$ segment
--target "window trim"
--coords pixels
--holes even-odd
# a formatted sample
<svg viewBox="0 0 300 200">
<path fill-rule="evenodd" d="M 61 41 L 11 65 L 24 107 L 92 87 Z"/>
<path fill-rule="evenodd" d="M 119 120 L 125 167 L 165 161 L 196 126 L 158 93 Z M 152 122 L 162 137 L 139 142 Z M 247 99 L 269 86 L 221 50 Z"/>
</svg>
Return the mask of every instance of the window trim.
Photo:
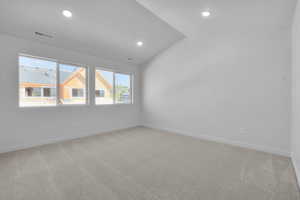
<svg viewBox="0 0 300 200">
<path fill-rule="evenodd" d="M 95 67 L 93 71 L 93 78 L 94 82 L 93 85 L 95 86 L 94 89 L 93 95 L 94 101 L 94 105 L 97 106 L 111 106 L 116 105 L 114 101 L 115 97 L 114 80 L 114 73 L 113 69 L 105 67 Z M 97 98 L 95 94 L 96 88 L 96 71 L 98 70 L 112 72 L 113 74 L 113 86 L 112 90 L 113 96 L 112 94 L 113 98 L 113 103 L 109 104 L 97 104 L 96 102 L 96 98 Z"/>
<path fill-rule="evenodd" d="M 127 71 L 123 71 L 116 69 L 111 68 L 113 67 L 104 67 L 100 65 L 96 66 L 77 63 L 71 62 L 66 62 L 62 60 L 47 57 L 35 56 L 30 54 L 24 53 L 17 53 L 17 65 L 18 81 L 16 90 L 17 92 L 17 99 L 18 105 L 17 103 L 18 108 L 24 109 L 31 108 L 38 108 L 57 107 L 88 106 L 107 106 L 130 105 L 134 105 L 134 79 L 135 73 L 131 71 L 125 70 Z M 56 63 L 56 81 L 55 85 L 56 93 L 56 104 L 52 105 L 34 106 L 21 106 L 20 103 L 20 62 L 19 58 L 21 56 L 30 58 L 37 59 L 54 62 Z M 59 64 L 73 65 L 79 67 L 86 68 L 86 81 L 85 94 L 86 100 L 85 104 L 63 104 L 59 103 L 60 94 L 59 83 Z M 113 104 L 96 104 L 95 99 L 96 101 L 95 90 L 95 74 L 96 70 L 101 70 L 108 71 L 113 73 Z M 130 93 L 131 103 L 115 103 L 115 73 L 125 74 L 130 75 Z M 48 97 L 41 96 L 41 98 L 50 98 Z M 91 92 L 92 88 L 95 91 Z M 26 98 L 31 98 L 30 96 Z"/>
<path fill-rule="evenodd" d="M 132 86 L 133 84 L 132 85 L 133 78 L 133 74 L 129 73 L 124 72 L 126 73 L 120 72 L 115 72 L 114 75 L 114 80 L 115 78 L 115 73 L 120 74 L 122 74 L 129 75 L 130 79 L 130 101 L 131 99 L 130 103 L 119 103 L 115 102 L 116 105 L 129 105 L 133 104 L 133 94 L 132 96 L 133 90 Z M 114 81 L 114 88 L 116 84 L 115 83 Z M 115 95 L 115 90 L 114 93 Z M 115 101 L 115 96 L 114 99 Z"/>
<path fill-rule="evenodd" d="M 20 103 L 20 60 L 19 58 L 23 56 L 24 57 L 26 57 L 36 59 L 44 60 L 54 62 L 58 63 L 57 62 L 57 60 L 55 59 L 43 57 L 30 55 L 28 54 L 23 53 L 19 53 L 17 59 L 17 68 L 18 76 L 17 91 L 18 96 L 17 94 L 18 99 L 17 100 L 18 104 L 18 108 L 24 109 L 31 108 L 29 109 L 35 108 L 39 108 L 58 107 L 57 100 L 55 105 L 51 105 L 35 106 L 21 106 Z M 57 89 L 57 81 L 55 84 Z M 57 66 L 56 68 L 56 74 L 57 72 Z M 56 100 L 58 99 L 56 95 Z M 33 97 L 29 97 L 27 98 L 31 98 Z M 35 98 L 34 96 L 33 98 Z"/>
<path fill-rule="evenodd" d="M 66 107 L 73 106 L 88 106 L 90 105 L 89 96 L 89 67 L 86 65 L 79 64 L 75 64 L 70 62 L 60 62 L 58 59 L 57 61 L 57 73 L 58 71 L 56 78 L 57 76 L 57 93 L 58 91 L 57 98 L 57 106 L 68 106 Z M 85 83 L 85 90 L 84 88 L 85 96 L 85 103 L 83 104 L 65 104 L 59 103 L 60 101 L 60 91 L 59 84 L 60 78 L 59 67 L 60 63 L 62 65 L 70 65 L 76 67 L 85 68 L 85 76 L 86 74 Z M 76 98 L 75 96 L 74 98 Z M 79 98 L 81 98 L 80 96 Z"/>
<path fill-rule="evenodd" d="M 134 104 L 133 85 L 134 85 L 133 82 L 134 74 L 133 72 L 125 71 L 113 70 L 115 69 L 104 67 L 95 67 L 94 70 L 94 74 L 93 72 L 94 79 L 95 79 L 96 71 L 99 70 L 111 72 L 113 73 L 113 103 L 111 104 L 96 104 L 96 98 L 95 94 L 93 96 L 95 102 L 94 103 L 95 106 L 108 106 L 125 105 L 132 105 Z M 115 83 L 115 75 L 116 73 L 128 75 L 130 76 L 130 96 L 131 102 L 129 103 L 116 103 L 115 96 L 115 90 L 116 92 Z M 93 92 L 94 94 L 96 90 L 94 87 L 94 92 Z M 95 86 L 95 82 L 96 80 L 94 80 L 94 84 Z"/>
</svg>

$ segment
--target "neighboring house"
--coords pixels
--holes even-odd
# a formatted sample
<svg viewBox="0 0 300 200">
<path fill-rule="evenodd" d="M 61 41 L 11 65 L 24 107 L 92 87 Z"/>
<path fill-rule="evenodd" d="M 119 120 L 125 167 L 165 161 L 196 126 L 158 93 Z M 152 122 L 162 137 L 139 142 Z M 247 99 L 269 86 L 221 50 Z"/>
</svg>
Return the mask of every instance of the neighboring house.
<svg viewBox="0 0 300 200">
<path fill-rule="evenodd" d="M 104 78 L 99 71 L 96 71 L 95 78 L 96 78 L 95 87 L 96 104 L 112 104 L 113 102 L 113 88 L 112 84 L 111 84 L 107 81 Z"/>
<path fill-rule="evenodd" d="M 56 103 L 56 71 L 45 68 L 40 68 L 28 67 L 20 66 L 20 99 L 23 104 L 38 103 L 42 105 L 50 105 Z M 65 104 L 72 103 L 85 103 L 86 96 L 85 85 L 85 68 L 80 68 L 73 72 L 60 70 L 60 82 L 59 86 L 60 90 L 60 101 Z M 96 72 L 96 90 L 95 94 L 98 99 L 111 99 L 112 95 L 112 85 L 107 82 L 101 75 L 99 72 Z"/>
<path fill-rule="evenodd" d="M 85 68 L 79 68 L 79 69 L 73 72 L 61 70 L 60 71 L 59 76 L 60 74 L 60 80 L 59 87 L 60 99 L 61 103 L 66 103 L 64 104 L 73 103 L 85 103 L 86 95 L 86 86 L 85 88 L 86 83 L 85 72 L 86 74 Z"/>
</svg>

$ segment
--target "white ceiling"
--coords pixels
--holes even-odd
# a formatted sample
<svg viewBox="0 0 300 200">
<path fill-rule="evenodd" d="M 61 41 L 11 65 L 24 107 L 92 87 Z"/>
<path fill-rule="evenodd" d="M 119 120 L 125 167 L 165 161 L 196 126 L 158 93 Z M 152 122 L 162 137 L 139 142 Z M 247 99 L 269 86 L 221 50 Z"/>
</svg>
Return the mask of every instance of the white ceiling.
<svg viewBox="0 0 300 200">
<path fill-rule="evenodd" d="M 199 37 L 201 33 L 209 36 L 212 34 L 239 33 L 245 34 L 250 33 L 257 33 L 262 31 L 269 33 L 273 31 L 291 29 L 292 20 L 297 0 L 136 0 L 142 5 L 161 18 L 188 37 L 194 36 Z M 201 11 L 208 10 L 212 13 L 209 18 L 205 19 L 202 18 Z"/>
<path fill-rule="evenodd" d="M 139 4 L 134 0 L 0 0 L 0 32 L 9 34 L 29 39 L 37 40 L 44 43 L 93 55 L 128 63 L 128 58 L 133 58 L 132 62 L 138 64 L 146 61 L 171 45 L 183 37 L 183 35 Z M 37 31 L 45 33 L 53 36 L 53 39 L 45 38 L 39 38 L 33 33 Z M 72 11 L 73 15 L 72 19 L 64 18 L 61 13 L 65 9 Z M 144 47 L 137 47 L 136 42 L 140 40 L 144 42 Z"/>
</svg>

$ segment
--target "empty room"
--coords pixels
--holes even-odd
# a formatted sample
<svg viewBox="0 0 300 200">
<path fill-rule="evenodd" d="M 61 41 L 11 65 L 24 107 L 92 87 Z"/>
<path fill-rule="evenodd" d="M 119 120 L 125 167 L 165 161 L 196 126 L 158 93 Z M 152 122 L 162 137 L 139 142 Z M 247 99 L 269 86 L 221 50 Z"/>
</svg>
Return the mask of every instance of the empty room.
<svg viewBox="0 0 300 200">
<path fill-rule="evenodd" d="M 300 200 L 300 11 L 300 1 L 294 0 L 84 0 L 0 0 L 0 200 Z"/>
</svg>

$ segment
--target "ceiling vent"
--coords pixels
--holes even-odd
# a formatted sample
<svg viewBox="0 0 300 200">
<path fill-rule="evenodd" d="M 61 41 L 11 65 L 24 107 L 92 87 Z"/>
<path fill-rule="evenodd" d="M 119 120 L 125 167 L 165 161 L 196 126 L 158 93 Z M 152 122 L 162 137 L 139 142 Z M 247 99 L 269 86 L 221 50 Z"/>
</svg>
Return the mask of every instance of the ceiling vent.
<svg viewBox="0 0 300 200">
<path fill-rule="evenodd" d="M 35 32 L 35 35 L 40 37 L 53 38 L 53 36 L 43 33 L 39 32 Z"/>
</svg>

